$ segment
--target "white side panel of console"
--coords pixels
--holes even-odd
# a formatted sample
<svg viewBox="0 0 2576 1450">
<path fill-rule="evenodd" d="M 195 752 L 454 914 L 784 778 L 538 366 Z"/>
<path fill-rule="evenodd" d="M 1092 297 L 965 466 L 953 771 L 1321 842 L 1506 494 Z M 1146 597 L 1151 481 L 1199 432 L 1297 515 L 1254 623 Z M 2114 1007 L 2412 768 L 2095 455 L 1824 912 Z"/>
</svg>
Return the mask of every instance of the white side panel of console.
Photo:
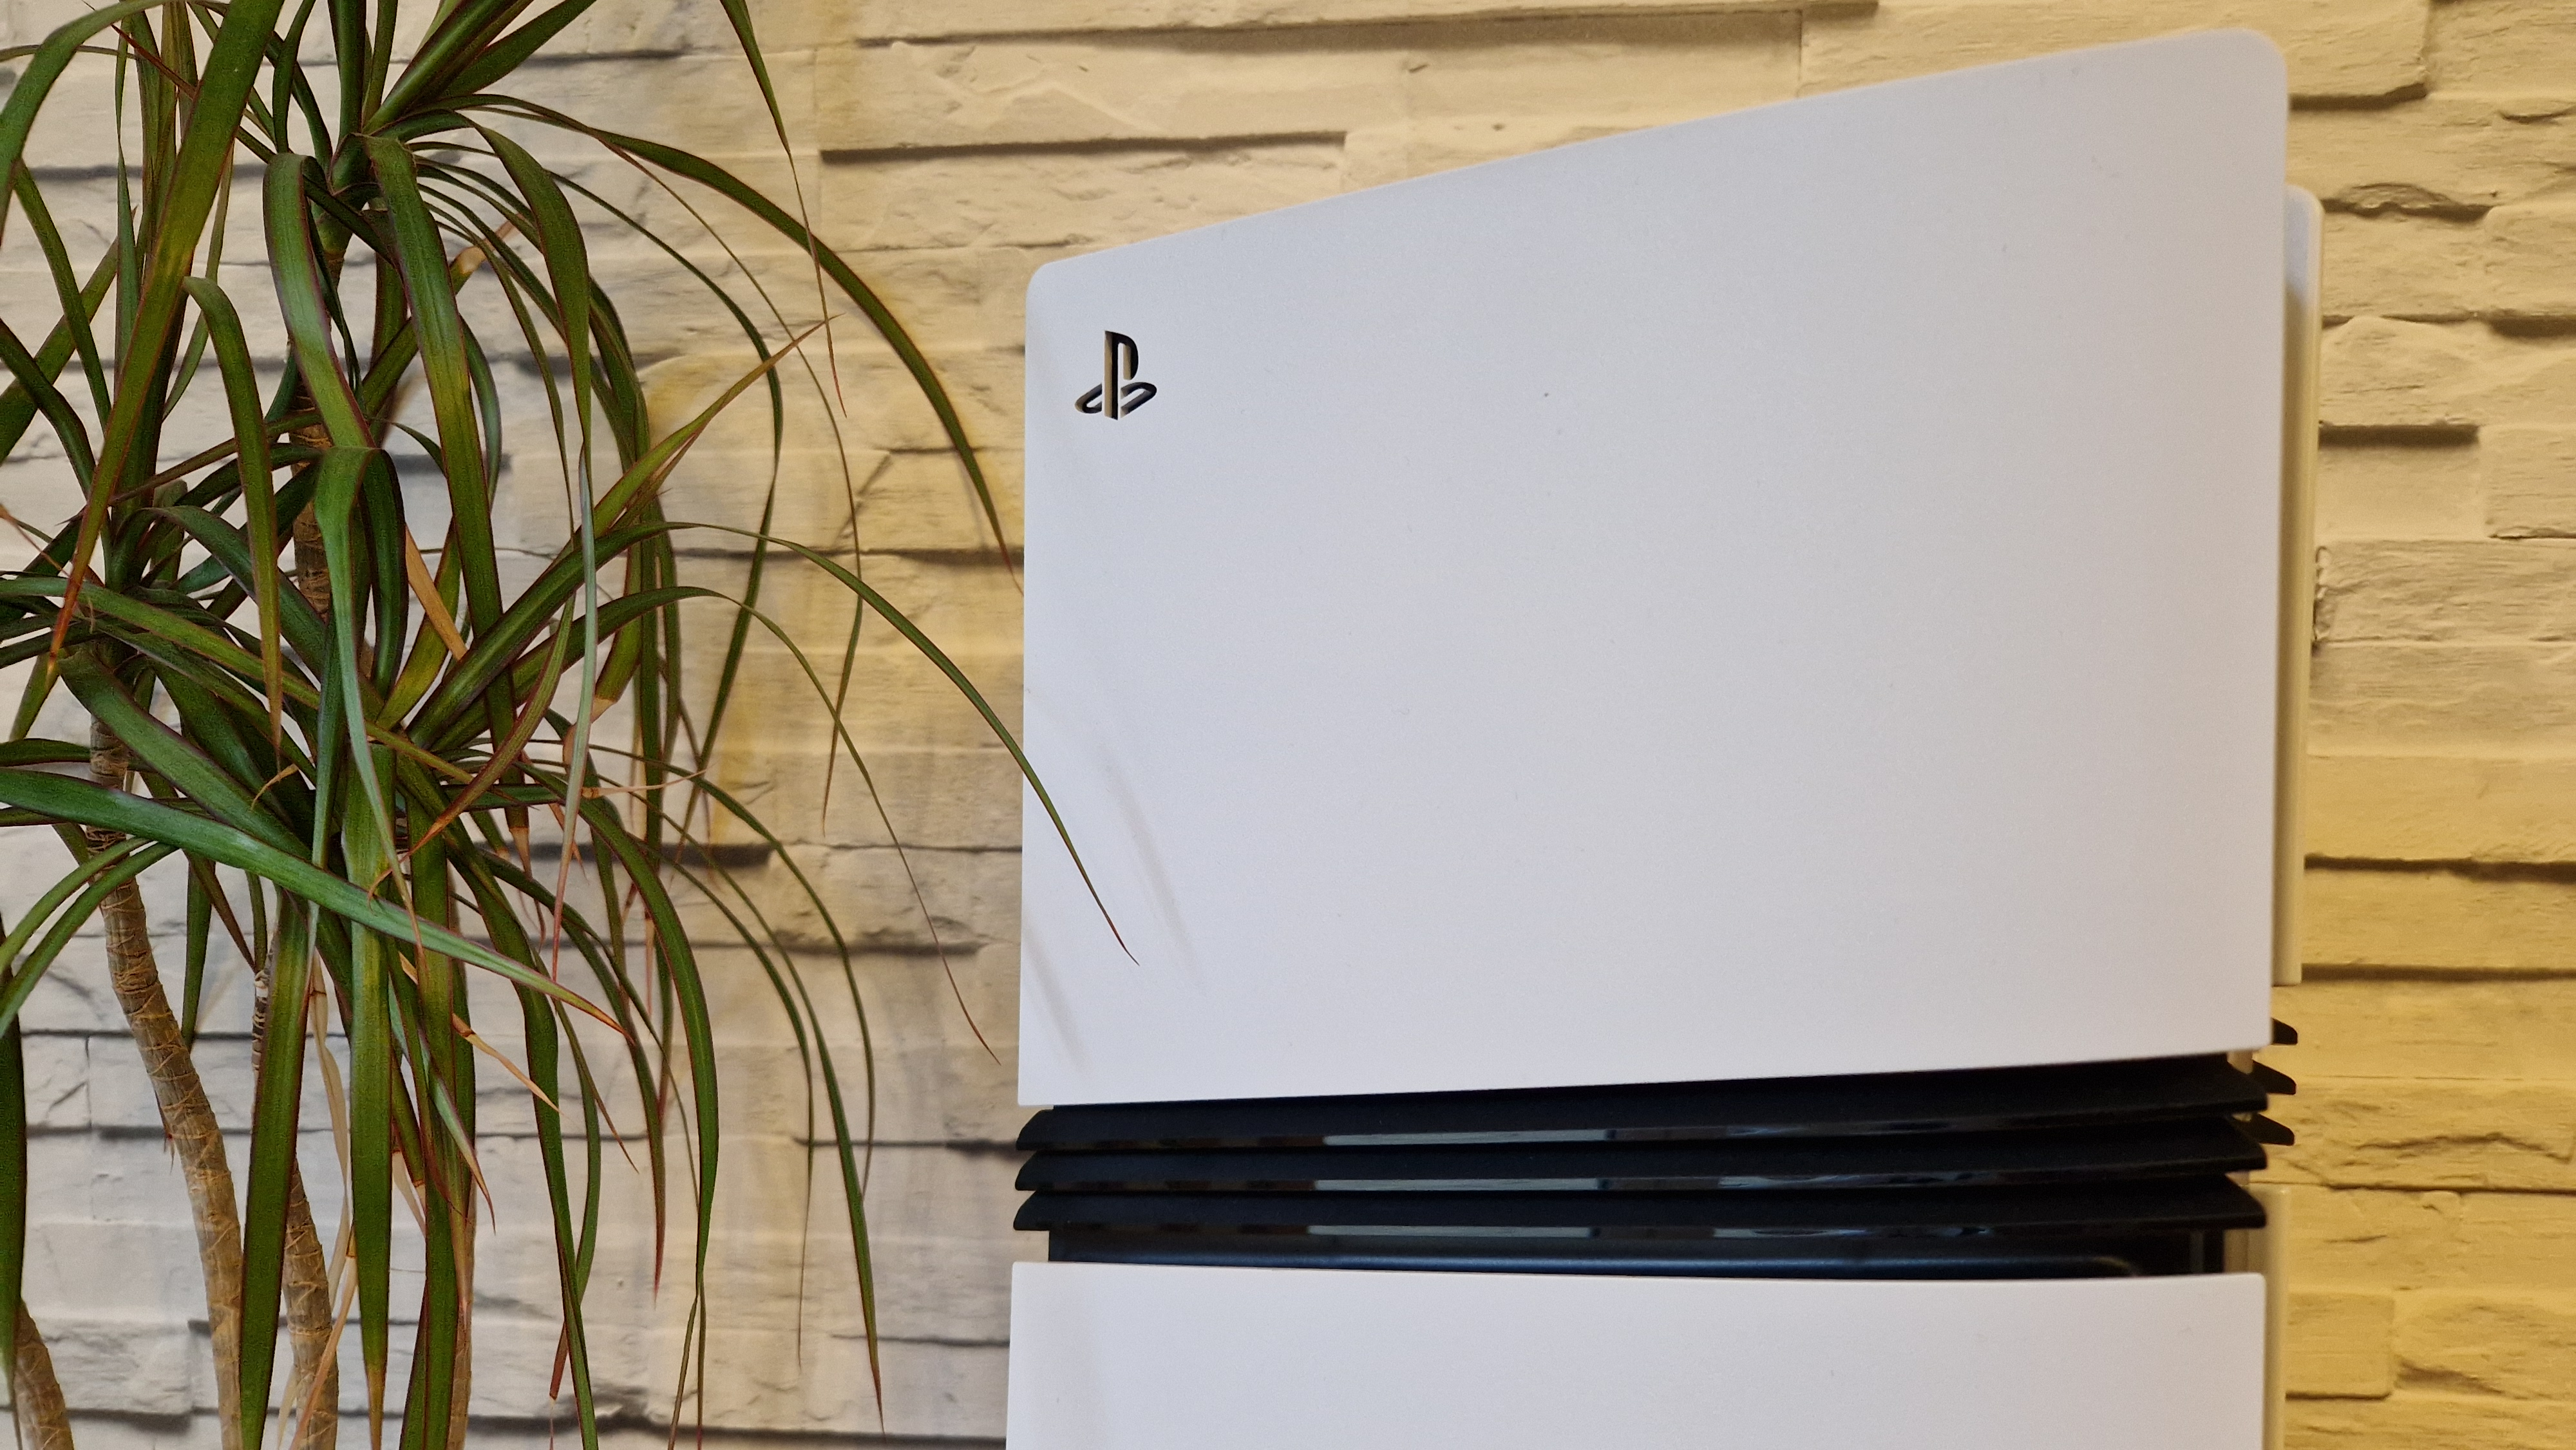
<svg viewBox="0 0 2576 1450">
<path fill-rule="evenodd" d="M 1047 266 L 1029 301 L 1027 739 L 1124 946 L 1033 803 L 1026 833 L 1022 1096 L 1039 1103 L 1453 1089 L 1952 1068 L 2216 1051 L 2264 1042 L 2273 925 L 2275 704 L 2282 422 L 2283 69 L 2266 41 L 2234 31 L 2088 51 L 1792 102 L 1482 166 Z M 1111 330 L 1133 338 L 1156 397 L 1121 418 L 1081 413 Z"/>
<path fill-rule="evenodd" d="M 1798 1281 L 1037 1264 L 1015 1270 L 1008 1424 L 1010 1450 L 1568 1450 L 1775 1450 L 1796 1445 L 1861 1450 L 2259 1450 L 2263 1432 L 2264 1284 L 2259 1275 L 1985 1282 Z"/>
</svg>

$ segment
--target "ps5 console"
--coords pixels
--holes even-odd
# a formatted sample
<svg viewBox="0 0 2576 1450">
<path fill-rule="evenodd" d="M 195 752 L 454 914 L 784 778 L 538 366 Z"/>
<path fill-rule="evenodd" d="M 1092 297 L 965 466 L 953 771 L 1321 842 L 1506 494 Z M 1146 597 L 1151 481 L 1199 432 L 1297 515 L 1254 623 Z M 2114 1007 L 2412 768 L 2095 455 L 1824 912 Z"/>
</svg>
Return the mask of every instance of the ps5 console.
<svg viewBox="0 0 2576 1450">
<path fill-rule="evenodd" d="M 2259 36 L 2222 32 L 2092 50 L 1801 100 L 1451 172 L 1048 265 L 1028 296 L 1026 747 L 1048 794 L 1029 798 L 1023 897 L 1022 1098 L 1035 1105 L 1022 1225 L 1052 1237 L 1016 1282 L 1010 1439 L 1019 1448 L 1777 1443 L 2250 1447 L 2265 1433 L 2263 1208 L 2240 1182 L 2262 1159 L 2270 983 L 2290 968 L 2303 467 L 2314 294 L 2314 203 L 2284 196 L 2282 63 Z"/>
</svg>

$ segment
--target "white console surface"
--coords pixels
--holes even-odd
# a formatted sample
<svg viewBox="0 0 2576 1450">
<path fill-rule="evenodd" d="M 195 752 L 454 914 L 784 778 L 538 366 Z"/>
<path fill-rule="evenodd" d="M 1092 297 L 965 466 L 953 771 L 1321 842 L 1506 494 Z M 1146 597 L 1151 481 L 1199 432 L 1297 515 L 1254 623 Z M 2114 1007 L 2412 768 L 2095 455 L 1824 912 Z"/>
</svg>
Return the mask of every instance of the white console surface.
<svg viewBox="0 0 2576 1450">
<path fill-rule="evenodd" d="M 1242 1269 L 1045 1263 L 1015 1269 L 1007 1442 L 1011 1450 L 1539 1450 L 1612 1445 L 1624 1450 L 2070 1450 L 2258 1450 L 2263 1437 L 2264 1281 L 2250 1273 L 2127 1279 L 1936 1282 L 1659 1278 L 1570 1275 Z"/>
<path fill-rule="evenodd" d="M 2284 72 L 2267 41 L 2227 31 L 2092 50 L 1784 103 L 1471 168 L 1048 265 L 1028 297 L 1027 738 L 1124 947 L 1034 805 L 1025 832 L 1022 1097 L 1048 1103 L 1669 1081 L 2131 1058 L 2256 1046 L 2267 1037 L 2281 436 Z M 2139 1437 L 2107 1415 L 2064 1444 L 2220 1444 Z M 1287 1383 L 1246 1426 L 1308 1412 Z M 1089 412 L 1106 365 L 1127 407 Z M 1064 1429 L 1023 1447 L 1109 1445 Z"/>
</svg>

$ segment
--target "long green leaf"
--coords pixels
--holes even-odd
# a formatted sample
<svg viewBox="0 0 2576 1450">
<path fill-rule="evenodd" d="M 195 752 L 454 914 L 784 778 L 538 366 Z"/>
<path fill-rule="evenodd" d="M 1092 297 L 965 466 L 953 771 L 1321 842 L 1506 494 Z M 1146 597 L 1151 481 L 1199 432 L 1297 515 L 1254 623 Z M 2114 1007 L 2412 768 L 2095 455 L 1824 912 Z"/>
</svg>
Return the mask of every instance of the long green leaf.
<svg viewBox="0 0 2576 1450">
<path fill-rule="evenodd" d="M 234 827 L 120 791 L 111 791 L 88 782 L 21 768 L 0 768 L 0 803 L 36 811 L 50 819 L 117 832 L 165 844 L 259 876 L 325 910 L 398 941 L 412 942 L 468 961 L 586 1013 L 615 1029 L 615 1019 L 576 993 L 448 929 L 420 922 L 349 882 Z"/>
</svg>

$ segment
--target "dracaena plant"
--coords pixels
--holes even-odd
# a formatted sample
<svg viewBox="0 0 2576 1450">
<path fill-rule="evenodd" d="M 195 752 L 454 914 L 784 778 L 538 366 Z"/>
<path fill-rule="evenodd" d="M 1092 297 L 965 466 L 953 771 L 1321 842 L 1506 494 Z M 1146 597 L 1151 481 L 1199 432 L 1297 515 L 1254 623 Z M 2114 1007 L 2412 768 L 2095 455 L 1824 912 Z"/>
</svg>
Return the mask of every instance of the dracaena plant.
<svg viewBox="0 0 2576 1450">
<path fill-rule="evenodd" d="M 467 1420 L 477 1213 L 541 1215 L 552 1226 L 562 1327 L 554 1365 L 590 1444 L 597 1430 L 582 1306 L 599 1230 L 600 1143 L 629 1134 L 695 1268 L 678 1270 L 701 1367 L 722 1053 L 683 905 L 712 902 L 799 1024 L 814 1008 L 768 921 L 702 843 L 721 818 L 776 847 L 777 837 L 707 775 L 751 641 L 769 636 L 828 702 L 849 686 L 846 643 L 811 658 L 760 608 L 763 573 L 795 567 L 847 590 L 851 620 L 879 617 L 943 670 L 1007 744 L 1009 734 L 958 668 L 845 561 L 762 529 L 727 531 L 750 562 L 728 595 L 687 577 L 659 488 L 720 408 L 746 393 L 782 408 L 781 373 L 818 374 L 765 296 L 731 297 L 682 251 L 530 149 L 549 135 L 723 204 L 798 260 L 820 302 L 889 344 L 943 425 L 999 545 L 999 521 L 947 394 L 879 298 L 784 205 L 703 158 L 512 95 L 513 76 L 593 0 L 445 0 L 399 44 L 394 0 L 130 0 L 96 9 L 6 59 L 24 68 L 0 113 L 0 217 L 51 275 L 51 305 L 0 325 L 0 444 L 13 459 L 50 441 L 80 490 L 76 516 L 18 520 L 33 561 L 0 573 L 0 662 L 27 673 L 0 761 L 0 826 L 58 836 L 61 873 L 0 932 L 0 1342 L 25 1437 L 50 1450 L 71 1436 L 37 1325 L 20 1302 L 31 1186 L 18 1014 L 46 973 L 98 970 L 65 950 L 92 921 L 188 1189 L 202 1262 L 224 1445 L 333 1444 L 341 1335 L 356 1339 L 373 1434 L 398 1414 L 405 1448 L 459 1444 Z M 710 289 L 758 360 L 704 413 L 651 417 L 626 329 L 589 256 L 598 228 L 628 228 Z M 491 522 L 508 391 L 542 397 L 563 479 L 568 541 L 523 584 L 507 579 Z M 120 125 L 112 215 L 77 217 L 106 247 L 91 257 L 69 241 L 30 131 L 74 87 L 113 88 Z M 244 1161 L 232 1162 L 191 1053 L 208 953 L 230 946 L 252 969 L 255 1100 Z M 513 1076 L 531 1100 L 546 1198 L 478 1207 L 476 1074 Z M 873 1355 L 853 1066 L 799 1025 L 820 1083 Z M 327 1088 L 345 1174 L 334 1222 L 316 1223 L 295 1149 L 307 1076 Z M 138 877 L 185 875 L 184 984 L 172 1000 Z M 423 1272 L 407 1375 L 389 1384 L 394 1243 L 416 1234 Z M 467 973 L 515 991 L 521 1049 L 494 1053 L 469 1021 Z M 221 254 L 235 183 L 258 204 L 259 272 Z M 600 1051 L 630 1058 L 634 1122 L 603 1126 Z M 444 520 L 415 529 L 394 454 L 436 479 Z M 746 85 L 771 93 L 744 0 L 719 0 L 739 39 Z M 533 864 L 531 821 L 585 876 Z M 830 907 L 778 851 L 834 941 Z M 506 317 L 510 337 L 478 335 L 475 317 Z M 683 614 L 716 642 L 687 649 Z"/>
</svg>

